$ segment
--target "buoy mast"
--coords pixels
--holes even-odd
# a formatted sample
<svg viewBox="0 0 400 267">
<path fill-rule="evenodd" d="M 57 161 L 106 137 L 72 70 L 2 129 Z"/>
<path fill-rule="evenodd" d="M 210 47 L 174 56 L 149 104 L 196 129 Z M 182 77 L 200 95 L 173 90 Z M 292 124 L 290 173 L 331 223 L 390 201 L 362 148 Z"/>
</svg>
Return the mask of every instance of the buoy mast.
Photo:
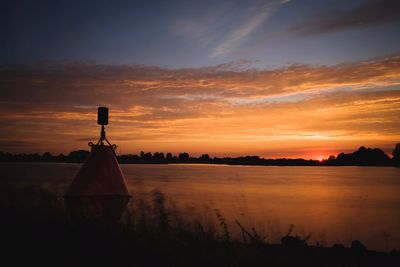
<svg viewBox="0 0 400 267">
<path fill-rule="evenodd" d="M 100 138 L 97 143 L 97 145 L 104 145 L 104 141 L 106 141 L 108 145 L 114 148 L 115 150 L 116 146 L 117 145 L 113 145 L 108 141 L 107 137 L 106 139 L 105 127 L 103 126 L 108 125 L 108 108 L 106 107 L 98 107 L 98 115 L 97 124 L 101 125 L 101 129 Z M 89 146 L 91 146 L 94 144 L 91 142 L 89 142 Z"/>
<path fill-rule="evenodd" d="M 64 197 L 66 202 L 67 210 L 75 221 L 95 220 L 110 223 L 114 223 L 118 221 L 126 206 L 131 196 L 128 191 L 123 174 L 118 164 L 115 152 L 116 145 L 111 143 L 107 140 L 104 126 L 108 124 L 108 107 L 98 107 L 98 118 L 97 122 L 101 127 L 100 138 L 96 144 L 89 142 L 88 144 L 91 148 L 91 152 L 70 185 Z"/>
</svg>

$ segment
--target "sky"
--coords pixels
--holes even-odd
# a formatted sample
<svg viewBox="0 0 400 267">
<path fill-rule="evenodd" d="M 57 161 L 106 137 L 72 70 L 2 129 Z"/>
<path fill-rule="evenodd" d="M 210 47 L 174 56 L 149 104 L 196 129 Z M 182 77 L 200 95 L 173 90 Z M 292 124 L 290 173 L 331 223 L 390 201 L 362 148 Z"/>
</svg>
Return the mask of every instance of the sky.
<svg viewBox="0 0 400 267">
<path fill-rule="evenodd" d="M 257 155 L 270 158 L 283 157 L 323 158 L 343 152 L 350 152 L 361 146 L 380 147 L 388 153 L 400 139 L 400 8 L 400 2 L 395 0 L 319 1 L 304 0 L 220 1 L 3 1 L 0 15 L 0 151 L 16 153 L 49 151 L 54 154 L 87 148 L 87 141 L 97 141 L 99 133 L 96 116 L 98 106 L 109 106 L 111 123 L 106 127 L 109 139 L 118 146 L 117 153 L 137 153 L 141 151 L 186 152 L 195 155 L 206 153 L 215 156 Z"/>
</svg>

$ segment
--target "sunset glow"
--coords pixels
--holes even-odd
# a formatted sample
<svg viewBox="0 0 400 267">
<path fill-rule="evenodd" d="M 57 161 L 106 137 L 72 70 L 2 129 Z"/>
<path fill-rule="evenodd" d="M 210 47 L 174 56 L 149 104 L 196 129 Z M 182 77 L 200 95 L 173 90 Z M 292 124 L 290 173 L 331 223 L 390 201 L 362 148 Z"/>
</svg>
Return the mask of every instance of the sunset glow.
<svg viewBox="0 0 400 267">
<path fill-rule="evenodd" d="M 151 1 L 123 0 L 4 0 L 0 9 L 0 207 L 4 262 L 11 262 L 15 266 L 157 266 L 238 266 L 319 266 L 400 266 L 400 0 L 155 0 Z"/>
<path fill-rule="evenodd" d="M 68 56 L 69 45 L 53 55 L 39 56 L 41 48 L 37 46 L 23 63 L 4 54 L 2 58 L 5 64 L 0 70 L 0 112 L 1 120 L 0 143 L 3 150 L 11 152 L 42 152 L 63 153 L 79 149 L 87 149 L 86 142 L 98 139 L 99 128 L 96 124 L 96 107 L 104 105 L 110 107 L 110 123 L 108 130 L 110 139 L 119 146 L 118 153 L 137 153 L 141 151 L 186 152 L 196 155 L 208 152 L 211 156 L 252 154 L 267 157 L 299 157 L 317 159 L 345 151 L 353 151 L 362 145 L 383 148 L 388 154 L 400 137 L 400 56 L 396 47 L 400 40 L 391 32 L 395 25 L 382 23 L 388 34 L 384 36 L 374 28 L 359 28 L 355 25 L 342 25 L 348 30 L 316 28 L 296 15 L 296 1 L 268 1 L 264 4 L 256 1 L 245 8 L 248 16 L 238 18 L 241 23 L 235 26 L 233 17 L 226 16 L 224 21 L 218 20 L 218 12 L 225 12 L 230 5 L 217 6 L 213 12 L 205 5 L 186 9 L 187 14 L 171 18 L 159 18 L 169 25 L 158 39 L 166 41 L 165 46 L 145 50 L 150 59 L 156 51 L 172 48 L 166 35 L 174 37 L 174 44 L 184 46 L 196 43 L 194 51 L 206 53 L 202 56 L 190 56 L 185 49 L 173 52 L 176 60 L 160 57 L 159 61 L 146 60 L 138 55 L 140 39 L 130 49 L 113 47 L 102 48 L 95 45 L 92 50 L 98 63 L 87 61 L 76 55 Z M 355 42 L 361 47 L 367 45 L 348 36 L 348 32 L 355 32 L 368 39 L 370 54 L 364 55 L 354 46 Z M 221 28 L 210 27 L 198 14 L 207 14 Z M 278 26 L 280 20 L 286 28 L 280 35 L 274 35 L 277 29 L 268 28 L 270 24 Z M 125 35 L 103 32 L 119 43 Z M 156 29 L 156 24 L 143 20 L 149 32 Z M 120 52 L 133 56 L 128 63 L 122 59 Z M 315 3 L 315 12 L 324 12 L 324 7 Z M 309 49 L 306 43 L 312 39 L 316 49 Z M 343 50 L 332 49 L 332 42 L 342 46 Z M 112 53 L 116 53 L 114 59 L 99 56 Z M 104 22 L 93 13 L 94 18 L 100 25 Z M 330 34 L 337 35 L 337 39 L 328 41 Z M 274 38 L 282 43 L 286 45 L 274 45 Z M 218 32 L 222 37 L 221 41 L 214 38 Z M 374 35 L 379 35 L 381 40 L 371 40 Z M 243 6 L 235 6 L 234 12 L 241 10 Z M 61 61 L 52 60 L 61 57 L 69 60 Z M 82 30 L 93 30 L 88 24 Z M 265 36 L 259 31 L 266 26 Z M 267 33 L 272 34 L 269 39 L 264 39 Z M 315 19 L 323 19 L 317 14 Z M 294 57 L 287 59 L 289 53 Z"/>
</svg>

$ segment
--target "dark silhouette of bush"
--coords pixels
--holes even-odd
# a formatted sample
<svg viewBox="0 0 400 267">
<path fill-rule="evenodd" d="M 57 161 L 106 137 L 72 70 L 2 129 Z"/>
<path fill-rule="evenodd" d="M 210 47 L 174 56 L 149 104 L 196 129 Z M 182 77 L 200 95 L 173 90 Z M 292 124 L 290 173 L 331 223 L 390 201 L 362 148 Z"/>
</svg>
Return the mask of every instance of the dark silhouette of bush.
<svg viewBox="0 0 400 267">
<path fill-rule="evenodd" d="M 203 154 L 199 159 L 202 161 L 200 162 L 206 163 L 210 163 L 210 156 L 207 154 Z"/>
<path fill-rule="evenodd" d="M 353 240 L 351 244 L 351 249 L 353 249 L 355 251 L 359 252 L 363 252 L 367 251 L 367 249 L 365 245 L 363 244 L 358 240 Z"/>
<path fill-rule="evenodd" d="M 393 158 L 393 159 L 400 160 L 400 143 L 397 143 L 393 151 L 392 150 Z"/>
<path fill-rule="evenodd" d="M 180 153 L 178 157 L 179 160 L 183 162 L 187 162 L 188 161 L 190 157 L 188 153 L 184 152 L 185 153 Z"/>
<path fill-rule="evenodd" d="M 400 166 L 400 144 L 397 144 L 394 150 L 392 159 L 381 150 L 377 148 L 371 149 L 363 146 L 353 153 L 340 153 L 337 157 L 331 156 L 327 159 L 322 161 L 301 159 L 288 159 L 284 158 L 276 159 L 267 159 L 249 155 L 235 158 L 229 157 L 210 157 L 209 154 L 203 154 L 199 157 L 192 157 L 186 152 L 180 153 L 176 156 L 169 152 L 166 155 L 162 152 L 153 152 L 155 153 L 141 151 L 139 155 L 129 154 L 121 155 L 117 155 L 117 159 L 120 163 L 131 164 L 157 164 L 180 163 L 199 163 L 216 164 L 239 165 L 283 166 Z M 83 163 L 90 151 L 82 150 L 70 152 L 68 156 L 62 155 L 54 156 L 47 152 L 42 155 L 36 154 L 13 154 L 0 152 L 0 161 L 5 162 L 42 162 L 64 162 Z"/>
<path fill-rule="evenodd" d="M 80 163 L 84 162 L 90 153 L 89 151 L 83 150 L 77 150 L 79 151 L 74 151 L 69 153 L 68 158 L 68 162 L 79 163 Z"/>
<path fill-rule="evenodd" d="M 400 143 L 397 143 L 393 151 L 392 152 L 394 164 L 397 166 L 400 166 Z"/>
<path fill-rule="evenodd" d="M 337 157 L 335 161 L 338 165 L 347 165 L 368 166 L 387 166 L 391 165 L 391 161 L 389 157 L 380 149 L 376 148 L 373 149 L 362 146 L 356 151 L 352 153 L 346 154 L 341 152 Z"/>
<path fill-rule="evenodd" d="M 156 161 L 164 161 L 165 157 L 163 152 L 155 152 L 153 155 L 153 160 Z"/>
<path fill-rule="evenodd" d="M 146 153 L 142 151 L 141 150 L 140 155 L 141 159 L 149 161 L 153 160 L 152 159 L 152 153 L 148 152 Z"/>
<path fill-rule="evenodd" d="M 42 156 L 42 160 L 46 162 L 50 162 L 54 161 L 54 157 L 52 156 L 50 152 L 45 152 Z"/>
</svg>

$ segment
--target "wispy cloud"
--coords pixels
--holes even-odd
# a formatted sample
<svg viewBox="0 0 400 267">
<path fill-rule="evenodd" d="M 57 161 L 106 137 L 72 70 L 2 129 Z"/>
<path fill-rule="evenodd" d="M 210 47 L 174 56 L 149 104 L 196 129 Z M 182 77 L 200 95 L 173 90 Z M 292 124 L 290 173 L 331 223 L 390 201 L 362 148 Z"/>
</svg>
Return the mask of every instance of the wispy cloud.
<svg viewBox="0 0 400 267">
<path fill-rule="evenodd" d="M 95 117 L 96 106 L 106 105 L 111 107 L 110 139 L 122 146 L 127 153 L 142 150 L 164 150 L 197 152 L 244 153 L 257 153 L 266 147 L 274 151 L 281 149 L 286 151 L 308 147 L 355 148 L 359 145 L 392 144 L 399 141 L 400 127 L 400 56 L 391 56 L 372 60 L 329 66 L 294 65 L 283 68 L 269 70 L 259 69 L 237 69 L 234 64 L 187 69 L 170 69 L 146 66 L 120 66 L 85 64 L 60 64 L 29 67 L 3 68 L 0 72 L 0 141 L 7 145 L 8 151 L 25 151 L 48 150 L 57 152 L 81 148 L 86 144 L 78 140 L 95 140 L 98 134 Z"/>
<path fill-rule="evenodd" d="M 283 5 L 290 1 L 288 0 L 273 0 L 269 1 L 250 1 L 240 5 L 234 2 L 228 3 L 224 3 L 214 8 L 205 10 L 202 15 L 188 18 L 178 18 L 172 24 L 171 29 L 174 34 L 193 41 L 203 47 L 207 46 L 210 50 L 209 57 L 213 58 L 226 56 L 237 48 L 271 16 Z"/>
<path fill-rule="evenodd" d="M 400 1 L 396 0 L 368 0 L 363 2 L 358 6 L 351 9 L 331 10 L 319 14 L 315 14 L 314 17 L 291 27 L 291 31 L 300 35 L 310 35 L 327 33 L 340 31 L 352 28 L 361 28 L 375 26 L 395 21 L 400 21 Z"/>
<path fill-rule="evenodd" d="M 232 30 L 221 42 L 213 51 L 210 56 L 212 57 L 216 57 L 224 55 L 230 52 L 239 46 L 243 40 L 247 37 L 252 33 L 261 25 L 283 4 L 289 2 L 289 0 L 283 0 L 279 1 L 273 1 L 269 3 L 258 3 L 253 6 L 249 9 L 248 19 L 244 20 L 241 25 L 237 28 Z"/>
<path fill-rule="evenodd" d="M 235 10 L 236 6 L 234 1 L 223 1 L 212 6 L 212 7 L 208 5 L 201 8 L 196 8 L 196 13 L 194 14 L 190 13 L 177 18 L 172 21 L 170 27 L 172 34 L 190 41 L 203 48 L 214 43 L 219 37 L 221 33 L 230 21 L 231 17 Z"/>
</svg>

